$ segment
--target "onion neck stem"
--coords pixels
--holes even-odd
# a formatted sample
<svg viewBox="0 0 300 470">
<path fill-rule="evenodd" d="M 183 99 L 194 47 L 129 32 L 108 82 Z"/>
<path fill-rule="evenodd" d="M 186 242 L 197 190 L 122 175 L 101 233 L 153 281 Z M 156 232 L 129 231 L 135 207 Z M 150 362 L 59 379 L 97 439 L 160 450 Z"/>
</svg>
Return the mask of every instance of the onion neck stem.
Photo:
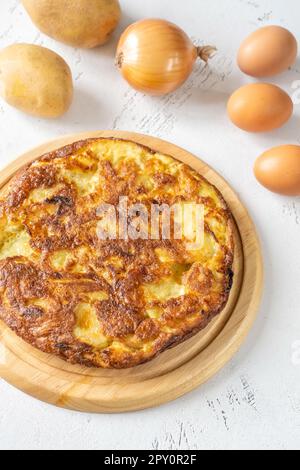
<svg viewBox="0 0 300 470">
<path fill-rule="evenodd" d="M 197 51 L 197 56 L 202 60 L 207 63 L 209 59 L 213 57 L 213 55 L 217 52 L 217 48 L 213 46 L 198 46 L 200 47 L 196 47 Z"/>
</svg>

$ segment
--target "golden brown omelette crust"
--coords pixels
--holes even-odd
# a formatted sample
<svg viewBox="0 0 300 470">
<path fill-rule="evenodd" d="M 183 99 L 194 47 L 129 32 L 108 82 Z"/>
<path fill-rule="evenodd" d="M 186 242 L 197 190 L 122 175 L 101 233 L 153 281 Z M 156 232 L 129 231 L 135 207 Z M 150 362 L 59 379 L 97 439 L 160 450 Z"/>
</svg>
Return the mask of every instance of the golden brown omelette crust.
<svg viewBox="0 0 300 470">
<path fill-rule="evenodd" d="M 219 192 L 194 170 L 178 161 L 131 142 L 114 139 L 89 139 L 65 147 L 43 156 L 19 172 L 3 195 L 0 204 L 0 318 L 23 339 L 43 352 L 55 354 L 68 361 L 90 367 L 121 368 L 132 367 L 150 360 L 163 351 L 180 343 L 204 328 L 226 305 L 232 284 L 233 242 L 231 214 Z M 131 203 L 140 202 L 145 204 L 197 202 L 205 205 L 205 243 L 203 249 L 196 253 L 188 250 L 184 240 L 100 240 L 97 236 L 97 208 L 101 202 L 117 205 L 120 196 L 128 196 Z"/>
</svg>

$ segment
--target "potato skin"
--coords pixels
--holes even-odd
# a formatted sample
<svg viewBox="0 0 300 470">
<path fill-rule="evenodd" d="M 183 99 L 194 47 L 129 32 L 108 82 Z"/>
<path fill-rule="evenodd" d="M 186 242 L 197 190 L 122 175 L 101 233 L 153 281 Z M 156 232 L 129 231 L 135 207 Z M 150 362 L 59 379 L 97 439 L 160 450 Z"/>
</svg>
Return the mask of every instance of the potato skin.
<svg viewBox="0 0 300 470">
<path fill-rule="evenodd" d="M 59 41 L 75 47 L 92 48 L 106 43 L 114 30 L 120 21 L 121 13 L 120 5 L 118 0 L 22 0 L 23 5 L 27 11 L 33 22 L 43 33 Z"/>
<path fill-rule="evenodd" d="M 8 104 L 26 113 L 40 117 L 53 118 L 63 115 L 69 108 L 71 104 L 73 96 L 73 84 L 71 71 L 64 59 L 54 52 L 46 48 L 39 46 L 27 44 L 14 44 L 0 51 L 0 94 Z"/>
</svg>

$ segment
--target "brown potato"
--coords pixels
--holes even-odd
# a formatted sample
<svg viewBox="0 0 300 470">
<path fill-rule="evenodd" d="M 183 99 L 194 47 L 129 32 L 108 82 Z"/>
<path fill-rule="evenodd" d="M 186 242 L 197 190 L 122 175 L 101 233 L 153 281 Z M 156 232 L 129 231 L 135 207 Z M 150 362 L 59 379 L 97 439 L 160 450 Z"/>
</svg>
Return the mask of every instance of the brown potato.
<svg viewBox="0 0 300 470">
<path fill-rule="evenodd" d="M 14 44 L 0 51 L 0 95 L 5 99 L 7 103 L 26 113 L 42 117 L 53 118 L 60 116 L 66 112 L 71 105 L 73 94 L 73 88 L 72 75 L 69 67 L 63 59 L 51 50 L 39 46 L 27 44 Z"/>
<path fill-rule="evenodd" d="M 55 39 L 75 47 L 92 48 L 106 43 L 112 33 L 118 24 L 121 16 L 121 12 L 119 0 L 21 0 L 24 6 L 34 23 L 42 32 Z"/>
</svg>

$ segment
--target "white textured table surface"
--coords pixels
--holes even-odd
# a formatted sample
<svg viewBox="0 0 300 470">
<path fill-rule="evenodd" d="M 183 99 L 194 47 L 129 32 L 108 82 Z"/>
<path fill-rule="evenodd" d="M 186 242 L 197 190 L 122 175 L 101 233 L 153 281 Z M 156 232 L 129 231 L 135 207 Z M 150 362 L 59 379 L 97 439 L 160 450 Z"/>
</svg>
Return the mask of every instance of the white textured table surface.
<svg viewBox="0 0 300 470">
<path fill-rule="evenodd" d="M 64 56 L 72 68 L 76 87 L 75 100 L 69 113 L 59 120 L 49 121 L 28 117 L 0 102 L 0 162 L 1 168 L 27 149 L 57 136 L 86 130 L 114 128 L 152 134 L 173 142 L 200 156 L 222 174 L 234 187 L 254 217 L 262 241 L 266 270 L 265 293 L 259 317 L 250 335 L 239 353 L 213 380 L 187 396 L 157 409 L 121 415 L 86 415 L 55 408 L 30 398 L 0 380 L 0 449 L 191 449 L 300 448 L 300 351 L 300 296 L 300 198 L 283 198 L 267 192 L 256 183 L 252 171 L 254 159 L 267 148 L 283 143 L 300 143 L 300 93 L 293 89 L 300 78 L 300 57 L 294 69 L 273 80 L 294 95 L 296 113 L 292 121 L 280 131 L 265 135 L 252 135 L 241 132 L 230 124 L 226 115 L 226 100 L 233 90 L 249 80 L 239 72 L 235 62 L 236 51 L 242 39 L 257 27 L 270 24 L 280 24 L 292 30 L 300 42 L 300 0 L 142 0 L 121 0 L 124 14 L 122 23 L 113 40 L 105 47 L 91 51 L 75 50 L 41 35 L 30 22 L 18 0 L 0 1 L 0 48 L 15 42 L 29 42 L 47 46 Z M 129 89 L 114 67 L 114 53 L 119 32 L 128 24 L 143 17 L 162 17 L 178 23 L 196 40 L 216 44 L 219 52 L 208 70 L 198 66 L 190 80 L 174 95 L 161 99 L 145 97 Z"/>
</svg>

